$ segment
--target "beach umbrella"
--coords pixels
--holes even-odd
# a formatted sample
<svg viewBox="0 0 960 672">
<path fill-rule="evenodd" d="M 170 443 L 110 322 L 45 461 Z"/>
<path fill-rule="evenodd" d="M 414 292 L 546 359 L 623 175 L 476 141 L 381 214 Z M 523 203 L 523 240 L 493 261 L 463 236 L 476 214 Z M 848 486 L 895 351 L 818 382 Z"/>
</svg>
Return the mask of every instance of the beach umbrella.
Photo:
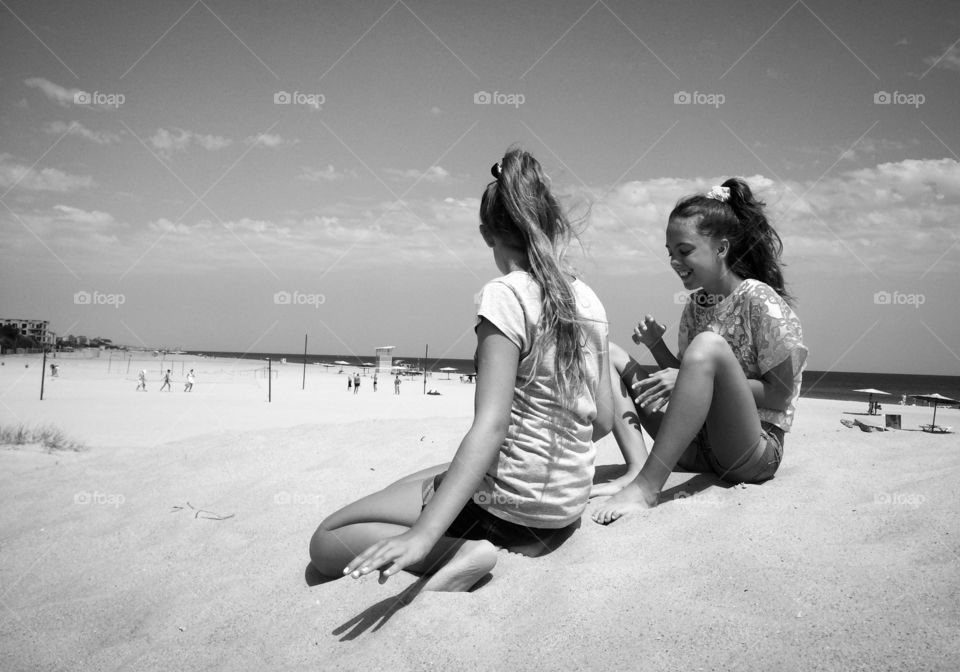
<svg viewBox="0 0 960 672">
<path fill-rule="evenodd" d="M 931 431 L 935 431 L 936 427 L 935 418 L 936 420 L 936 411 L 938 404 L 960 404 L 960 401 L 955 400 L 936 393 L 931 394 L 911 395 L 910 396 L 916 399 L 921 399 L 934 403 L 933 418 L 931 425 Z"/>
<path fill-rule="evenodd" d="M 873 395 L 885 395 L 889 396 L 890 393 L 872 388 L 865 389 L 854 390 L 854 392 L 863 393 L 868 393 L 868 411 L 873 409 Z"/>
<path fill-rule="evenodd" d="M 450 372 L 453 372 L 459 370 L 454 367 L 443 367 L 439 369 L 442 372 L 447 372 L 447 378 L 449 381 L 450 377 Z"/>
</svg>

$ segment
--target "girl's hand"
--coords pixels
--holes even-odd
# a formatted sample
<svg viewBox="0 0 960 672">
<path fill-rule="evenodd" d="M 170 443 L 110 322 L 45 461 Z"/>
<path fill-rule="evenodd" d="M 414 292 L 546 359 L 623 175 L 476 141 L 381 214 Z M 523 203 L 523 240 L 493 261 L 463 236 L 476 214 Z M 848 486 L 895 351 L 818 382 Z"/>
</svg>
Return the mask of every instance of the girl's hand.
<svg viewBox="0 0 960 672">
<path fill-rule="evenodd" d="M 357 579 L 375 570 L 380 569 L 379 583 L 384 584 L 389 577 L 409 566 L 417 563 L 425 559 L 435 543 L 421 534 L 415 532 L 411 529 L 403 534 L 380 541 L 367 549 L 348 564 L 343 573 Z"/>
<path fill-rule="evenodd" d="M 641 390 L 634 400 L 636 404 L 649 410 L 658 410 L 668 402 L 675 385 L 678 372 L 677 368 L 667 368 L 658 371 L 632 385 L 634 391 Z"/>
<path fill-rule="evenodd" d="M 638 345 L 642 344 L 649 348 L 653 348 L 662 338 L 666 330 L 665 326 L 657 322 L 649 313 L 637 326 L 634 330 L 632 338 L 634 342 Z"/>
</svg>

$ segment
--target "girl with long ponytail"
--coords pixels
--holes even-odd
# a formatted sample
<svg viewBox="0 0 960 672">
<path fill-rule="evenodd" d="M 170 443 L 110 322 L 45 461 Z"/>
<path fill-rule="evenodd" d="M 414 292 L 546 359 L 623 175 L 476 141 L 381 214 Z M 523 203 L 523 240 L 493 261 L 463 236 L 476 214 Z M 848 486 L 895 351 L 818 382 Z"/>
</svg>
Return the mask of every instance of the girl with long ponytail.
<svg viewBox="0 0 960 672">
<path fill-rule="evenodd" d="M 643 445 L 640 425 L 655 439 L 649 458 L 631 466 L 637 476 L 592 514 L 595 521 L 606 524 L 626 514 L 656 505 L 666 480 L 673 469 L 713 473 L 729 483 L 759 483 L 774 477 L 783 457 L 784 437 L 791 427 L 807 354 L 800 325 L 784 282 L 780 259 L 782 242 L 746 181 L 732 177 L 708 192 L 681 199 L 670 214 L 665 238 L 672 267 L 690 294 L 686 301 L 679 328 L 679 356 L 675 356 L 663 342 L 665 327 L 647 314 L 634 331 L 633 340 L 648 347 L 661 369 L 647 377 L 625 350 L 611 343 L 611 360 L 621 383 L 615 404 L 634 405 L 634 427 L 619 419 L 614 431 L 620 445 Z"/>
<path fill-rule="evenodd" d="M 382 582 L 403 568 L 423 576 L 423 590 L 468 591 L 494 567 L 498 547 L 536 557 L 553 550 L 576 530 L 589 497 L 593 478 L 594 440 L 608 433 L 614 424 L 605 310 L 593 291 L 569 271 L 563 256 L 574 234 L 537 160 L 526 152 L 513 148 L 491 169 L 494 179 L 483 192 L 480 209 L 480 233 L 502 275 L 483 285 L 477 310 L 477 380 L 474 421 L 450 463 L 413 474 L 332 514 L 319 526 L 310 543 L 311 562 L 321 574 L 361 576 L 379 570 Z"/>
</svg>

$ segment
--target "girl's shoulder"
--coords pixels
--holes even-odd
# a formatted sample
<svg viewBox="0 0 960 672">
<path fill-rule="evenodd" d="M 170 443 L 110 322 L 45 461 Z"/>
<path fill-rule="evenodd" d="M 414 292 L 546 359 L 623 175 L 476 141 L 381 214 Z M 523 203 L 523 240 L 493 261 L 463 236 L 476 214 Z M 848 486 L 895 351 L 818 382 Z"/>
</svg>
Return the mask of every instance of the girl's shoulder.
<svg viewBox="0 0 960 672">
<path fill-rule="evenodd" d="M 604 305 L 598 296 L 591 287 L 579 278 L 574 278 L 571 283 L 577 303 L 580 314 L 585 318 L 599 321 L 606 321 L 606 314 Z"/>
<path fill-rule="evenodd" d="M 737 289 L 737 293 L 743 298 L 747 300 L 754 305 L 763 305 L 774 304 L 782 307 L 787 305 L 786 301 L 769 285 L 759 280 L 753 279 L 745 279 Z"/>
<path fill-rule="evenodd" d="M 790 305 L 772 287 L 761 281 L 753 279 L 743 281 L 741 287 L 744 306 L 748 307 L 753 318 L 759 320 L 772 320 L 776 322 L 786 322 L 799 324 L 799 319 Z"/>
</svg>

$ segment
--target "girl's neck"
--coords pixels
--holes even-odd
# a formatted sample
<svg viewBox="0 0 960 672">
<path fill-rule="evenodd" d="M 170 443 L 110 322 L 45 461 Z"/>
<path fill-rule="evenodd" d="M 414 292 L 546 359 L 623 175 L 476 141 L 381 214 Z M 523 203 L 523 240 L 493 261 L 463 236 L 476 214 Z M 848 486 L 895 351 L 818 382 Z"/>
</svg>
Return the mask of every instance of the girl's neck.
<svg viewBox="0 0 960 672">
<path fill-rule="evenodd" d="M 525 253 L 516 249 L 503 246 L 495 249 L 495 259 L 499 270 L 505 275 L 518 271 L 529 271 L 529 265 Z"/>
<path fill-rule="evenodd" d="M 743 278 L 732 272 L 728 271 L 720 276 L 712 287 L 703 287 L 706 294 L 719 295 L 725 298 L 732 294 L 735 289 L 743 282 Z"/>
</svg>

